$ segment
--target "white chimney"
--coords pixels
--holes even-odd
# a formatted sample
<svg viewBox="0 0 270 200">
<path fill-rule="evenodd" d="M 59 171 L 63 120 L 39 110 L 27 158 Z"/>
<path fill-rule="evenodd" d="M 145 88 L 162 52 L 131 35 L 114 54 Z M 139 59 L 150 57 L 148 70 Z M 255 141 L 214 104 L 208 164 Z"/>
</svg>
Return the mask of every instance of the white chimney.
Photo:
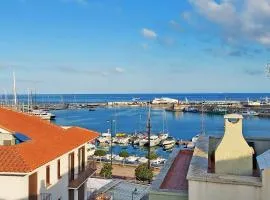
<svg viewBox="0 0 270 200">
<path fill-rule="evenodd" d="M 252 160 L 253 150 L 247 143 L 243 136 L 242 131 L 242 124 L 243 116 L 238 114 L 229 114 L 224 116 L 225 122 L 225 130 L 224 135 L 215 152 L 215 173 L 225 174 L 244 175 L 252 175 L 253 171 L 253 162 Z"/>
</svg>

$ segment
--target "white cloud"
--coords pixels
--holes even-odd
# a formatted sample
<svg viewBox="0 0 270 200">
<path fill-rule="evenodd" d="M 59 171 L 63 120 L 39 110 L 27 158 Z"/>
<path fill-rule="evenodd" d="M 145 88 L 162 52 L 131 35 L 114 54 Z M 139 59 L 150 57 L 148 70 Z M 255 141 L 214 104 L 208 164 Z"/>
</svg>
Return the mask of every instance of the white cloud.
<svg viewBox="0 0 270 200">
<path fill-rule="evenodd" d="M 118 67 L 116 67 L 114 71 L 118 73 L 122 73 L 126 71 L 122 68 Z"/>
<path fill-rule="evenodd" d="M 185 20 L 189 22 L 191 19 L 191 13 L 187 11 L 185 11 L 181 13 L 181 17 Z"/>
<path fill-rule="evenodd" d="M 157 33 L 155 31 L 145 28 L 144 27 L 141 31 L 141 33 L 145 38 L 150 39 L 156 39 L 157 37 Z"/>
<path fill-rule="evenodd" d="M 189 0 L 195 11 L 200 15 L 219 26 L 223 32 L 224 38 L 231 38 L 231 40 L 239 41 L 243 39 L 259 43 L 263 45 L 270 45 L 270 22 L 269 24 L 270 16 L 270 0 L 222 0 L 218 3 L 217 1 L 213 0 Z"/>
</svg>

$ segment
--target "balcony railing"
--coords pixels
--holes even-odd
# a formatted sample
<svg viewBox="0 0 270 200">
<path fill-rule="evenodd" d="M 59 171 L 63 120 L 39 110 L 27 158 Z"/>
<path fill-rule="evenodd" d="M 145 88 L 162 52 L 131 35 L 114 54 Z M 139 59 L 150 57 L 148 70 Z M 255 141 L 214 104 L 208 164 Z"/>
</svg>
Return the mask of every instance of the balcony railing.
<svg viewBox="0 0 270 200">
<path fill-rule="evenodd" d="M 43 200 L 52 200 L 52 195 L 49 193 L 40 193 L 40 199 Z"/>
<path fill-rule="evenodd" d="M 93 175 L 96 171 L 97 170 L 96 163 L 95 161 L 92 161 L 88 163 L 83 171 L 78 174 L 75 174 L 75 179 L 69 182 L 69 188 L 72 189 L 78 189 L 80 187 L 82 183 L 84 183 L 87 179 L 88 178 Z"/>
</svg>

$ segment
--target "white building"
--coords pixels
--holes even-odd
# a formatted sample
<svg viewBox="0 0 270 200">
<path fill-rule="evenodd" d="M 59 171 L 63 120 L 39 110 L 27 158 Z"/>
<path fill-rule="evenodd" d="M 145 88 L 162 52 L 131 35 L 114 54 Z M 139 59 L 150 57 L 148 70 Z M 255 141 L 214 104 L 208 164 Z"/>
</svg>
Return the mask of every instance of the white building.
<svg viewBox="0 0 270 200">
<path fill-rule="evenodd" d="M 83 200 L 87 198 L 86 191 L 86 182 L 88 178 L 95 173 L 95 166 L 91 163 L 87 163 L 86 150 L 86 143 L 93 140 L 99 135 L 95 132 L 76 127 L 63 128 L 42 120 L 37 117 L 1 108 L 0 109 L 0 141 L 0 170 L 0 199 L 11 200 L 21 200 L 25 199 L 34 200 Z"/>
<path fill-rule="evenodd" d="M 224 115 L 225 121 L 225 129 L 223 137 L 202 135 L 198 138 L 194 150 L 190 152 L 185 152 L 188 150 L 181 150 L 178 152 L 173 152 L 159 175 L 152 184 L 149 196 L 149 200 L 241 200 L 270 200 L 270 138 L 243 138 L 242 125 L 243 116 L 235 114 Z"/>
</svg>

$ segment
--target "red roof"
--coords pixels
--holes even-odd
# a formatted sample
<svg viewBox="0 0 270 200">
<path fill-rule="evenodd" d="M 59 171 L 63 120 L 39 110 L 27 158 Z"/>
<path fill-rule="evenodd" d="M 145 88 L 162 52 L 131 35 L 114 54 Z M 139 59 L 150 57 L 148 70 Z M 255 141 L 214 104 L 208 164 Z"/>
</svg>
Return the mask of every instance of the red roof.
<svg viewBox="0 0 270 200">
<path fill-rule="evenodd" d="M 18 132 L 28 136 L 31 140 L 15 145 L 9 146 L 0 146 L 0 172 L 30 172 L 37 168 L 83 144 L 98 137 L 98 133 L 93 131 L 77 127 L 73 127 L 65 129 L 47 121 L 42 120 L 38 117 L 2 108 L 0 108 L 0 127 L 13 132 Z"/>
<path fill-rule="evenodd" d="M 186 178 L 188 170 L 191 160 L 193 153 L 193 151 L 191 150 L 180 150 L 180 151 L 175 159 L 168 172 L 162 183 L 160 188 L 162 189 L 181 190 L 187 190 L 188 188 L 188 182 Z"/>
</svg>

